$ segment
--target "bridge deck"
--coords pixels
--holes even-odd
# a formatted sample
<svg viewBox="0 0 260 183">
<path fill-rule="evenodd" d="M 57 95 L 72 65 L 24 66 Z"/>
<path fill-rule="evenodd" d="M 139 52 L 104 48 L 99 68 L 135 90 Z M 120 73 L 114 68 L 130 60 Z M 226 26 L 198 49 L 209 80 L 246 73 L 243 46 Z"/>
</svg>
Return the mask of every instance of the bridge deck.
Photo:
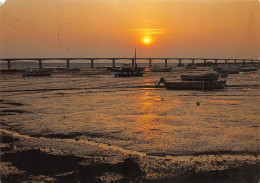
<svg viewBox="0 0 260 183">
<path fill-rule="evenodd" d="M 197 61 L 199 60 L 203 60 L 205 64 L 209 61 L 214 61 L 215 64 L 218 64 L 219 61 L 225 61 L 226 64 L 231 62 L 232 60 L 236 65 L 238 61 L 242 61 L 244 65 L 245 64 L 249 62 L 253 65 L 257 62 L 259 66 L 259 60 L 255 59 L 245 59 L 225 58 L 174 58 L 170 57 L 152 58 L 145 57 L 135 58 L 126 57 L 110 58 L 87 58 L 80 57 L 76 58 L 0 58 L 0 61 L 6 61 L 8 69 L 12 68 L 11 67 L 11 62 L 14 61 L 38 61 L 39 63 L 39 68 L 42 68 L 42 63 L 43 61 L 52 60 L 62 60 L 66 61 L 68 69 L 70 66 L 70 61 L 77 60 L 81 60 L 90 61 L 92 69 L 94 66 L 94 61 L 97 60 L 111 60 L 112 62 L 112 67 L 115 67 L 115 64 L 117 60 L 131 60 L 133 65 L 136 60 L 148 60 L 149 62 L 149 67 L 152 67 L 152 60 L 164 60 L 165 62 L 165 66 L 166 68 L 169 60 L 173 60 L 178 61 L 179 65 L 180 63 L 181 65 L 183 60 L 191 60 L 192 65 L 193 64 Z"/>
<path fill-rule="evenodd" d="M 36 60 L 36 61 L 40 60 L 44 61 L 45 60 L 132 60 L 135 58 L 127 57 L 115 57 L 117 58 L 111 57 L 104 57 L 98 58 L 94 57 L 90 57 L 82 58 L 84 57 L 80 57 L 76 58 L 0 58 L 0 61 L 11 61 L 28 60 Z M 152 58 L 146 57 L 142 57 L 138 58 L 135 59 L 139 60 L 227 60 L 248 61 L 260 61 L 257 59 L 250 59 L 226 58 L 182 58 L 164 57 L 150 57 Z"/>
</svg>

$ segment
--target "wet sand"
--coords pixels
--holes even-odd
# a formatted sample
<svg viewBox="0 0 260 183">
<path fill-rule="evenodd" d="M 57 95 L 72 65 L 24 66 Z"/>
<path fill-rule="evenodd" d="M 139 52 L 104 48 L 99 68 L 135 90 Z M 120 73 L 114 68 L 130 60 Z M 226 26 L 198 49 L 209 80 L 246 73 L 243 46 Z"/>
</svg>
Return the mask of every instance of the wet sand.
<svg viewBox="0 0 260 183">
<path fill-rule="evenodd" d="M 21 182 L 26 181 L 30 182 L 34 181 L 39 182 L 135 182 L 156 182 L 163 183 L 174 182 L 178 183 L 183 182 L 193 182 L 197 183 L 210 182 L 240 182 L 257 183 L 260 177 L 259 173 L 260 169 L 259 152 L 241 152 L 223 151 L 213 152 L 195 153 L 187 155 L 181 154 L 177 154 L 171 155 L 163 153 L 151 153 L 147 154 L 138 152 L 133 152 L 125 151 L 117 147 L 105 146 L 101 144 L 91 143 L 86 143 L 79 138 L 82 134 L 78 133 L 62 134 L 52 134 L 46 135 L 42 134 L 32 135 L 23 135 L 13 131 L 15 128 L 1 121 L 1 139 L 1 178 L 2 182 Z M 8 115 L 21 114 L 20 110 L 5 109 L 1 111 L 1 115 Z M 0 102 L 13 106 L 21 106 L 24 104 L 8 102 L 3 100 Z M 78 149 L 85 148 L 82 154 L 75 155 L 72 149 Z M 59 146 L 64 146 L 65 151 L 57 151 Z M 67 153 L 70 148 L 72 153 Z M 91 134 L 96 137 L 99 134 Z"/>
<path fill-rule="evenodd" d="M 244 128 L 242 121 L 228 121 L 227 114 L 224 118 L 230 126 L 225 126 L 216 120 L 211 128 L 224 130 L 230 127 L 229 133 L 233 128 L 240 130 L 235 134 L 238 139 L 235 143 L 234 138 L 230 140 L 226 137 L 232 148 L 215 148 L 211 145 L 192 146 L 192 142 L 186 141 L 180 144 L 181 149 L 191 146 L 193 151 L 185 150 L 174 150 L 180 142 L 176 140 L 174 148 L 159 146 L 151 147 L 157 143 L 156 139 L 164 140 L 167 145 L 167 140 L 160 131 L 160 128 L 170 128 L 163 123 L 157 126 L 155 122 L 166 119 L 160 110 L 159 117 L 152 113 L 151 107 L 165 104 L 163 107 L 168 107 L 165 103 L 171 100 L 171 106 L 188 103 L 177 97 L 189 97 L 189 93 L 181 93 L 172 99 L 166 95 L 161 95 L 165 98 L 162 101 L 160 96 L 144 95 L 145 102 L 139 112 L 140 117 L 136 117 L 127 111 L 119 115 L 112 113 L 112 117 L 107 115 L 103 118 L 94 118 L 94 122 L 102 126 L 106 125 L 107 120 L 111 126 L 116 125 L 111 119 L 122 120 L 129 120 L 133 117 L 133 121 L 142 119 L 139 124 L 146 122 L 147 124 L 138 128 L 133 132 L 134 136 L 142 136 L 146 141 L 134 139 L 127 133 L 122 135 L 119 131 L 125 128 L 119 120 L 121 127 L 115 126 L 120 130 L 104 130 L 96 125 L 93 131 L 83 130 L 75 125 L 82 125 L 80 115 L 75 123 L 71 124 L 70 116 L 55 115 L 49 110 L 38 110 L 41 106 L 47 109 L 51 106 L 55 107 L 56 111 L 60 112 L 57 107 L 48 102 L 61 96 L 65 99 L 79 94 L 85 96 L 81 93 L 90 90 L 94 90 L 93 95 L 106 95 L 109 88 L 102 87 L 91 89 L 81 86 L 66 88 L 43 88 L 46 82 L 38 79 L 36 85 L 30 87 L 26 85 L 16 88 L 15 85 L 19 84 L 20 80 L 16 75 L 14 80 L 10 80 L 10 86 L 4 85 L 5 92 L 0 101 L 1 106 L 1 182 L 8 182 L 130 182 L 206 182 L 239 182 L 258 183 L 260 176 L 260 155 L 257 144 L 253 143 L 260 135 L 251 136 L 247 134 L 258 132 L 259 126 L 255 119 L 257 115 L 253 112 Z M 204 107 L 206 102 L 210 108 L 214 105 L 218 107 L 228 106 L 235 109 L 240 109 L 238 105 L 240 101 L 237 91 L 231 90 L 232 95 L 225 93 L 215 100 L 211 99 L 211 93 L 206 93 L 207 98 L 200 98 L 201 106 L 195 108 L 196 113 L 201 113 L 199 109 Z M 176 134 L 181 135 L 182 124 L 184 128 L 194 130 L 184 134 L 185 136 L 196 131 L 195 135 L 210 134 L 202 128 L 206 122 L 193 124 L 196 128 L 190 128 L 193 122 L 188 120 L 195 119 L 187 116 L 187 121 L 183 120 L 181 124 L 175 121 L 172 125 Z M 232 83 L 236 87 L 242 87 L 239 92 L 254 92 L 259 85 L 249 85 L 254 87 L 248 89 L 244 83 L 239 85 Z M 100 111 L 105 107 L 108 111 L 110 107 L 100 101 L 93 100 L 100 106 Z M 65 110 L 71 110 L 72 103 L 66 108 L 62 100 L 57 100 Z M 172 116 L 168 116 L 173 120 L 182 114 L 175 110 Z M 128 94 L 129 90 L 123 91 L 119 88 L 119 94 Z M 196 99 L 200 97 L 200 93 L 191 93 Z M 233 99 L 222 99 L 224 95 L 232 96 Z M 72 111 L 73 116 L 77 117 L 79 111 Z M 23 97 L 33 97 L 24 103 Z M 133 88 L 138 84 L 135 83 L 126 87 Z M 34 97 L 42 102 L 36 105 Z M 133 124 L 129 123 L 129 128 L 135 129 Z M 84 117 L 91 113 L 83 111 Z M 216 139 L 221 141 L 220 137 L 212 140 L 214 145 Z M 141 93 L 143 89 L 145 84 L 141 83 Z M 236 120 L 235 113 L 230 115 Z M 185 140 L 194 138 L 189 135 Z M 247 121 L 239 116 L 237 119 Z M 95 114 L 103 114 L 98 110 Z M 60 76 L 62 80 L 68 78 Z M 242 102 L 248 99 L 243 97 Z M 75 106 L 80 111 L 80 106 Z M 153 81 L 147 78 L 149 83 Z M 26 78 L 22 82 L 27 83 Z M 161 92 L 157 88 L 155 92 Z M 81 102 L 77 99 L 77 105 Z M 92 112 L 96 110 L 89 108 Z M 242 132 L 247 129 L 251 131 Z M 163 94 L 168 93 L 162 90 Z M 153 123 L 156 125 L 147 126 Z M 147 84 L 147 88 L 152 87 Z M 63 127 L 63 123 L 68 124 Z M 236 146 L 241 143 L 241 147 Z M 55 128 L 59 124 L 59 128 Z M 153 136 L 159 134 L 161 136 Z"/>
</svg>

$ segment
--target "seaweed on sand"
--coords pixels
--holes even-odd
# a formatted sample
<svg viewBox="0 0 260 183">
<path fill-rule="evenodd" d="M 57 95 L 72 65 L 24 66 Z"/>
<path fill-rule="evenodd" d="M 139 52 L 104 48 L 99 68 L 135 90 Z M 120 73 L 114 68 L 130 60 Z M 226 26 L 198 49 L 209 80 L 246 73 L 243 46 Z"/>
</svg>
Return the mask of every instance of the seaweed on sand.
<svg viewBox="0 0 260 183">
<path fill-rule="evenodd" d="M 144 175 L 138 164 L 139 163 L 134 162 L 132 158 L 128 158 L 123 161 L 116 164 L 102 163 L 94 163 L 87 165 L 82 165 L 81 163 L 85 158 L 78 157 L 71 155 L 64 156 L 58 155 L 48 154 L 39 150 L 33 149 L 12 153 L 5 153 L 2 157 L 2 161 L 9 161 L 13 163 L 11 164 L 19 169 L 26 172 L 23 177 L 16 175 L 12 175 L 12 181 L 17 181 L 28 180 L 28 177 L 32 176 L 42 175 L 52 177 L 59 182 L 102 182 L 98 177 L 102 176 L 107 172 L 114 172 L 122 175 L 127 178 L 136 178 L 140 177 Z M 10 180 L 10 176 L 6 177 L 2 177 L 2 182 L 7 182 Z"/>
</svg>

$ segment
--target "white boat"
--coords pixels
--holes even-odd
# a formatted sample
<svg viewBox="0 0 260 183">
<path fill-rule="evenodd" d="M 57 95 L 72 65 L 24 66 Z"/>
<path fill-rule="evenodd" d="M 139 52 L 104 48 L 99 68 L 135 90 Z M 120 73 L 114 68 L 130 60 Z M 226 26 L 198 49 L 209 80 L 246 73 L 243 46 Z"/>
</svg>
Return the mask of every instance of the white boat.
<svg viewBox="0 0 260 183">
<path fill-rule="evenodd" d="M 228 72 L 230 74 L 238 74 L 240 72 L 241 68 L 235 65 L 231 65 L 227 64 L 229 65 L 218 65 L 218 66 L 214 68 L 214 70 L 220 73 L 223 72 Z"/>
<path fill-rule="evenodd" d="M 22 76 L 24 77 L 37 76 L 51 76 L 51 71 L 47 70 L 40 69 L 38 70 L 33 70 L 30 68 L 26 68 L 24 72 L 22 72 Z"/>
</svg>

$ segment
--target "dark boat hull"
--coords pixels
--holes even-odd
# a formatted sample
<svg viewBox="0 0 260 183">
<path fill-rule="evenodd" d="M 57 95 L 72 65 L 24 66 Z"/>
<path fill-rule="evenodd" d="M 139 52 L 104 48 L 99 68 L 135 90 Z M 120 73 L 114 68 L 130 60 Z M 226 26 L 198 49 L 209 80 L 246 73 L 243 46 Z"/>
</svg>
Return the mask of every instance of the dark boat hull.
<svg viewBox="0 0 260 183">
<path fill-rule="evenodd" d="M 249 67 L 245 68 L 241 68 L 241 70 L 239 71 L 244 72 L 257 71 L 259 69 L 256 67 Z"/>
<path fill-rule="evenodd" d="M 162 67 L 160 68 L 152 68 L 150 69 L 152 73 L 153 72 L 171 72 L 172 70 L 172 68 L 170 67 L 164 67 L 166 68 Z"/>
<path fill-rule="evenodd" d="M 30 72 L 32 73 L 28 72 L 30 73 L 25 72 L 21 74 L 23 75 L 21 76 L 26 77 L 41 76 L 51 76 L 51 72 Z"/>
<path fill-rule="evenodd" d="M 220 73 L 223 72 L 228 72 L 230 74 L 239 74 L 240 70 L 242 70 L 238 67 L 217 67 L 219 68 L 214 68 L 214 70 Z"/>
<path fill-rule="evenodd" d="M 125 69 L 121 69 L 117 71 L 116 72 L 115 77 L 139 77 L 143 76 L 144 72 L 144 68 L 123 68 Z"/>
<path fill-rule="evenodd" d="M 211 90 L 220 89 L 224 89 L 226 82 L 227 81 L 189 81 L 171 82 L 166 82 L 165 80 L 164 84 L 167 89 L 178 90 Z"/>
<path fill-rule="evenodd" d="M 229 73 L 227 72 L 221 72 L 219 73 L 221 78 L 225 78 L 228 77 Z"/>
<path fill-rule="evenodd" d="M 70 71 L 80 71 L 82 69 L 78 68 L 68 68 L 65 70 Z"/>
<path fill-rule="evenodd" d="M 114 75 L 116 76 L 114 77 L 141 77 L 144 75 L 142 74 L 138 74 L 124 73 L 119 73 Z"/>
<path fill-rule="evenodd" d="M 194 64 L 188 64 L 184 67 L 187 69 L 196 69 L 196 65 Z"/>
</svg>

